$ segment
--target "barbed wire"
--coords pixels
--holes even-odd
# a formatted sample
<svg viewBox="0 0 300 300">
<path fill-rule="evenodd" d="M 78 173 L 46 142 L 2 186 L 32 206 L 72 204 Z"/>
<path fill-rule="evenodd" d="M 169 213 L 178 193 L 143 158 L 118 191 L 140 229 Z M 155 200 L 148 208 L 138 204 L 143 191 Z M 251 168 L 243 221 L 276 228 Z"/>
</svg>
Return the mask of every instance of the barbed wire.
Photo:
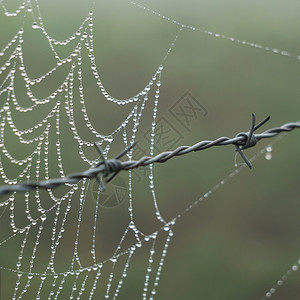
<svg viewBox="0 0 300 300">
<path fill-rule="evenodd" d="M 268 121 L 270 117 L 266 118 L 255 126 L 255 115 L 252 113 L 252 124 L 250 130 L 247 132 L 239 132 L 234 138 L 222 137 L 212 141 L 210 140 L 201 141 L 191 146 L 181 146 L 172 151 L 163 152 L 153 157 L 149 156 L 145 156 L 137 160 L 123 161 L 119 160 L 136 145 L 133 144 L 112 159 L 106 159 L 100 146 L 96 142 L 95 145 L 102 159 L 97 165 L 88 170 L 83 172 L 70 174 L 64 177 L 34 182 L 23 182 L 16 184 L 0 186 L 0 197 L 12 192 L 27 192 L 37 188 L 46 189 L 52 189 L 65 184 L 77 184 L 82 178 L 96 179 L 98 182 L 101 190 L 105 191 L 105 186 L 99 178 L 99 174 L 107 178 L 106 182 L 110 181 L 122 170 L 128 170 L 146 166 L 155 163 L 164 163 L 174 157 L 183 155 L 189 153 L 207 149 L 216 146 L 225 146 L 231 144 L 235 146 L 236 150 L 241 156 L 251 170 L 252 165 L 242 150 L 255 146 L 259 140 L 273 137 L 283 132 L 289 132 L 296 128 L 300 128 L 300 122 L 287 123 L 279 127 L 269 129 L 259 134 L 254 134 L 255 131 Z"/>
</svg>

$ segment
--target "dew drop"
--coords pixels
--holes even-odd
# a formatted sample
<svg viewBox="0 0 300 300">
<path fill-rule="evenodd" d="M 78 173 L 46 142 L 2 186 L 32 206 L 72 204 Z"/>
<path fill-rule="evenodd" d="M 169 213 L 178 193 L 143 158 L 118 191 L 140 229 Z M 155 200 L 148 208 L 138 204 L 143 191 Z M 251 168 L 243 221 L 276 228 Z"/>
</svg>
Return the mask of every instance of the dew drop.
<svg viewBox="0 0 300 300">
<path fill-rule="evenodd" d="M 38 29 L 39 27 L 37 23 L 38 22 L 33 22 L 32 25 L 33 30 L 34 29 Z"/>
<path fill-rule="evenodd" d="M 267 160 L 271 160 L 272 158 L 272 146 L 268 146 L 266 149 L 265 158 Z"/>
<path fill-rule="evenodd" d="M 135 225 L 133 221 L 131 221 L 129 225 L 130 230 L 131 229 L 134 229 L 135 227 Z"/>
<path fill-rule="evenodd" d="M 292 269 L 293 271 L 297 271 L 298 270 L 298 266 L 297 265 L 293 265 Z"/>
<path fill-rule="evenodd" d="M 272 146 L 268 146 L 266 149 L 267 152 L 272 152 Z"/>
<path fill-rule="evenodd" d="M 265 155 L 265 159 L 267 160 L 271 160 L 272 158 L 272 153 L 270 152 L 266 152 Z"/>
</svg>

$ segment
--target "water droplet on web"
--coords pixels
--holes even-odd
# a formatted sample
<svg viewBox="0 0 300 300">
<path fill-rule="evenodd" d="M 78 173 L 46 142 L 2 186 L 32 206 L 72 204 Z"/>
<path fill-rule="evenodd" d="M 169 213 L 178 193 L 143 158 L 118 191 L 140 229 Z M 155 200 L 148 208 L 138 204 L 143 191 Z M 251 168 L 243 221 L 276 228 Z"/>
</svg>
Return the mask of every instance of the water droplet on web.
<svg viewBox="0 0 300 300">
<path fill-rule="evenodd" d="M 33 22 L 32 25 L 33 30 L 34 29 L 38 29 L 39 27 L 37 23 L 38 22 Z"/>
<path fill-rule="evenodd" d="M 272 158 L 272 148 L 273 147 L 269 146 L 266 148 L 265 159 L 267 160 L 271 160 Z"/>
<path fill-rule="evenodd" d="M 165 224 L 164 226 L 164 230 L 167 231 L 169 231 L 170 228 L 168 224 Z"/>
<path fill-rule="evenodd" d="M 131 229 L 135 228 L 135 226 L 134 222 L 131 221 L 129 225 L 130 230 Z"/>
<path fill-rule="evenodd" d="M 285 274 L 282 278 L 283 280 L 287 280 L 287 276 Z"/>
<path fill-rule="evenodd" d="M 293 271 L 297 271 L 298 270 L 298 266 L 297 265 L 293 265 L 292 269 Z"/>
<path fill-rule="evenodd" d="M 118 260 L 114 257 L 113 257 L 109 259 L 111 260 L 110 261 L 114 263 Z"/>
<path fill-rule="evenodd" d="M 265 154 L 265 159 L 267 160 L 271 160 L 272 158 L 272 153 L 268 152 Z"/>
</svg>

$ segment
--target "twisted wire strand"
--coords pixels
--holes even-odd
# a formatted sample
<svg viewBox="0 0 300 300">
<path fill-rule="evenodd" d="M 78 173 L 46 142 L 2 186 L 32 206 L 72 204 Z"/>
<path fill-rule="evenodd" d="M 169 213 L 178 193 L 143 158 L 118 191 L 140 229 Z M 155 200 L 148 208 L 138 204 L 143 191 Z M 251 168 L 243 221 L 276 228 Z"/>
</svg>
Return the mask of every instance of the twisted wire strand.
<svg viewBox="0 0 300 300">
<path fill-rule="evenodd" d="M 194 151 L 194 152 L 207 149 L 216 146 L 223 146 L 232 144 L 238 147 L 242 147 L 248 142 L 247 133 L 243 133 L 244 135 L 240 133 L 233 138 L 221 137 L 213 141 L 208 140 L 199 142 L 191 146 L 181 146 L 172 151 L 163 152 L 153 157 L 145 156 L 140 159 L 136 161 L 128 161 L 123 163 L 124 167 L 124 170 L 127 170 L 140 167 L 141 166 L 146 166 L 153 163 L 163 163 L 172 158 L 178 156 L 186 154 Z M 300 122 L 296 122 L 294 123 L 289 123 L 285 124 L 280 127 L 273 128 L 266 131 L 260 134 L 253 134 L 253 135 L 257 141 L 267 138 L 271 138 L 283 132 L 289 132 L 296 128 L 300 128 Z"/>
<path fill-rule="evenodd" d="M 17 184 L 0 186 L 0 197 L 12 192 L 27 192 L 37 188 L 48 189 L 52 189 L 65 184 L 77 184 L 82 178 L 97 179 L 101 190 L 105 190 L 105 187 L 98 177 L 99 173 L 104 177 L 108 176 L 107 183 L 121 170 L 128 170 L 146 166 L 155 163 L 164 163 L 170 159 L 177 156 L 184 155 L 188 153 L 204 150 L 216 146 L 234 145 L 239 153 L 250 168 L 253 167 L 245 155 L 242 150 L 255 146 L 258 141 L 276 136 L 282 132 L 289 132 L 297 128 L 300 128 L 300 122 L 287 123 L 279 127 L 269 129 L 259 134 L 254 134 L 254 131 L 268 121 L 269 117 L 264 120 L 255 126 L 255 115 L 252 114 L 253 119 L 251 128 L 249 132 L 242 132 L 237 134 L 234 138 L 222 137 L 212 141 L 210 140 L 205 140 L 197 143 L 191 146 L 181 146 L 172 151 L 163 152 L 153 157 L 149 156 L 145 156 L 137 160 L 125 161 L 121 161 L 120 158 L 133 148 L 134 144 L 123 151 L 113 159 L 105 159 L 102 151 L 99 145 L 95 144 L 99 152 L 102 159 L 96 166 L 83 172 L 70 174 L 64 177 L 34 182 L 22 182 Z"/>
</svg>

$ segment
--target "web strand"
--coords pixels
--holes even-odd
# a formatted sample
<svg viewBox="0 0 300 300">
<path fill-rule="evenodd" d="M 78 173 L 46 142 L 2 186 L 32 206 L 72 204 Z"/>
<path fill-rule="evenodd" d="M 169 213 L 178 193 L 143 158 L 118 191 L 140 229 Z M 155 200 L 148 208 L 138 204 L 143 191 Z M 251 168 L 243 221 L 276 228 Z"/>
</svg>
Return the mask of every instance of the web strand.
<svg viewBox="0 0 300 300">
<path fill-rule="evenodd" d="M 238 44 L 263 50 L 269 52 L 279 55 L 292 58 L 297 58 L 295 59 L 300 60 L 300 55 L 293 54 L 290 52 L 286 50 L 282 50 L 262 45 L 257 43 L 239 39 L 210 31 L 195 27 L 181 23 L 156 11 L 139 4 L 133 1 L 130 1 L 130 5 L 131 4 L 135 6 L 159 17 L 165 20 L 181 27 L 182 28 L 202 33 L 206 34 L 212 37 L 222 39 Z"/>
</svg>

